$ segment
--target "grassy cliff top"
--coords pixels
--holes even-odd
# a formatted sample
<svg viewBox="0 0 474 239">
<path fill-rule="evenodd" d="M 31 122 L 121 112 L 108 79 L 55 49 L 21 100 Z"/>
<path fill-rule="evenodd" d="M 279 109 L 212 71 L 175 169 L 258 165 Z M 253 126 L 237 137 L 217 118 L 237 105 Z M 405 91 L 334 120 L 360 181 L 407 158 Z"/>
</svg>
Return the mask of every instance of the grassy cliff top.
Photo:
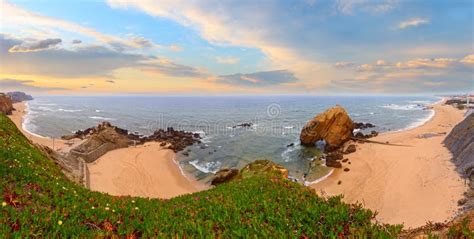
<svg viewBox="0 0 474 239">
<path fill-rule="evenodd" d="M 368 237 L 385 238 L 395 237 L 400 231 L 400 226 L 382 225 L 374 222 L 374 213 L 357 205 L 350 205 L 342 202 L 340 197 L 322 199 L 308 188 L 271 174 L 249 173 L 237 180 L 220 185 L 210 190 L 165 200 L 127 197 L 116 197 L 86 189 L 68 180 L 58 167 L 29 142 L 6 116 L 0 113 L 0 174 L 2 178 L 0 185 L 1 202 L 0 213 L 0 237 L 56 237 L 60 236 L 83 237 L 117 235 L 135 237 L 218 237 L 225 238 L 246 236 L 283 238 L 312 237 L 351 237 L 364 238 Z"/>
</svg>

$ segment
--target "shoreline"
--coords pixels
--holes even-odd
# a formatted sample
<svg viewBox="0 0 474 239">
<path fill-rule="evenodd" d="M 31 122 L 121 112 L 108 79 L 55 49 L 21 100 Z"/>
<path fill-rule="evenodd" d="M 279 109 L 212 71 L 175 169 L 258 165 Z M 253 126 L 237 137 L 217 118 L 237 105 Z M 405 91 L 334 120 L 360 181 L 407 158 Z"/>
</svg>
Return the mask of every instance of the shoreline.
<svg viewBox="0 0 474 239">
<path fill-rule="evenodd" d="M 159 146 L 160 142 L 153 142 L 140 146 L 130 147 L 113 150 L 108 152 L 92 163 L 88 163 L 87 166 L 90 173 L 90 185 L 89 189 L 106 193 L 118 196 L 133 196 L 162 198 L 166 199 L 185 194 L 205 190 L 210 187 L 184 174 L 176 158 L 176 154 L 171 150 Z M 27 138 L 34 143 L 49 147 L 61 152 L 66 153 L 71 149 L 80 144 L 83 141 L 79 139 L 73 139 L 68 141 L 60 139 L 54 139 L 36 134 L 28 131 L 24 126 L 26 117 L 28 113 L 28 106 L 26 102 L 20 102 L 13 105 L 16 110 L 9 117 L 23 134 Z M 164 168 L 168 170 L 154 179 L 158 184 L 151 186 L 146 177 L 138 176 L 132 173 L 136 180 L 134 185 L 126 185 L 123 189 L 118 186 L 123 178 L 128 179 L 130 175 L 125 175 L 117 174 L 117 165 L 121 163 L 125 164 L 130 162 L 131 155 L 135 161 L 130 163 L 132 167 L 134 163 L 144 163 L 149 165 L 143 165 L 143 171 L 151 170 L 158 171 Z M 151 146 L 153 155 L 145 155 L 149 152 L 146 149 L 134 155 L 136 149 L 145 148 Z M 149 193 L 142 191 L 143 181 L 147 182 Z M 119 182 L 119 184 L 111 184 L 114 180 Z M 97 174 L 96 170 L 102 173 Z M 147 177 L 151 175 L 149 171 Z"/>
<path fill-rule="evenodd" d="M 27 130 L 24 126 L 25 122 L 25 118 L 28 113 L 28 107 L 26 102 L 19 102 L 12 105 L 16 109 L 11 113 L 13 114 L 8 116 L 14 123 L 17 127 L 23 134 L 27 138 L 34 143 L 49 147 L 57 151 L 66 153 L 72 148 L 76 146 L 83 141 L 79 139 L 75 139 L 67 141 L 60 139 L 55 139 L 35 134 Z"/>
<path fill-rule="evenodd" d="M 111 195 L 120 196 L 126 195 L 144 197 L 168 199 L 173 197 L 196 192 L 208 189 L 208 186 L 183 174 L 176 160 L 176 154 L 172 150 L 163 148 L 159 142 L 150 142 L 143 145 L 134 146 L 113 150 L 108 152 L 95 161 L 87 164 L 90 172 L 90 189 L 96 191 L 105 192 Z"/>
<path fill-rule="evenodd" d="M 317 190 L 320 195 L 344 195 L 344 201 L 351 203 L 361 203 L 366 207 L 379 212 L 377 220 L 386 223 L 402 223 L 408 228 L 423 226 L 427 221 L 440 222 L 453 218 L 458 212 L 457 201 L 462 198 L 466 187 L 451 161 L 452 155 L 444 146 L 442 142 L 446 136 L 463 118 L 463 112 L 448 105 L 443 105 L 445 98 L 431 105 L 435 114 L 419 126 L 399 131 L 390 131 L 382 133 L 372 140 L 408 145 L 411 147 L 398 147 L 365 143 L 355 143 L 357 147 L 357 152 L 345 156 L 351 164 L 343 163 L 343 168 L 349 168 L 350 172 L 345 172 L 341 169 L 334 170 L 332 174 L 317 183 L 312 183 L 308 186 Z M 430 136 L 424 135 L 435 134 Z"/>
<path fill-rule="evenodd" d="M 397 130 L 383 132 L 379 134 L 380 136 L 385 135 L 387 135 L 393 133 L 398 133 L 407 131 L 415 129 L 421 127 L 426 124 L 434 118 L 437 112 L 433 109 L 429 109 L 432 113 L 427 117 L 421 121 L 418 125 L 412 126 L 408 126 L 405 128 Z M 335 171 L 335 169 L 331 169 L 330 172 L 323 176 L 322 177 L 310 182 L 304 181 L 304 185 L 310 187 L 313 185 L 323 182 L 323 181 L 328 179 Z M 431 104 L 430 104 L 426 106 L 432 107 L 436 105 L 444 103 L 447 98 L 445 97 L 441 97 L 441 99 Z"/>
</svg>

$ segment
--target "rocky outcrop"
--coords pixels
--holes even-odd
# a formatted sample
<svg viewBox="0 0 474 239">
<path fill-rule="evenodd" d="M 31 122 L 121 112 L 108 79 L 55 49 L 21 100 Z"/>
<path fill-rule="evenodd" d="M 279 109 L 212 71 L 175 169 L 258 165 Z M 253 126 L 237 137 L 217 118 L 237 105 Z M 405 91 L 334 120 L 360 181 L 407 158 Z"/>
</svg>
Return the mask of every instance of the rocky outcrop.
<svg viewBox="0 0 474 239">
<path fill-rule="evenodd" d="M 449 149 L 453 156 L 453 161 L 457 168 L 457 169 L 462 176 L 469 180 L 470 189 L 465 193 L 466 199 L 457 202 L 465 208 L 470 209 L 474 209 L 474 114 L 470 114 L 460 123 L 453 128 L 444 141 L 445 146 Z"/>
<path fill-rule="evenodd" d="M 84 159 L 88 163 L 92 162 L 94 161 L 109 151 L 120 148 L 127 147 L 134 142 L 129 138 L 127 133 L 116 127 L 111 125 L 107 122 L 105 122 L 100 124 L 88 138 L 82 143 L 73 149 L 71 149 L 70 154 L 75 157 Z"/>
<path fill-rule="evenodd" d="M 212 181 L 211 185 L 218 185 L 222 183 L 228 182 L 233 180 L 246 178 L 257 175 L 265 175 L 284 179 L 288 179 L 288 170 L 282 166 L 271 161 L 267 160 L 257 160 L 247 165 L 239 171 L 236 169 L 222 169 L 218 171 L 215 175 L 215 177 Z"/>
<path fill-rule="evenodd" d="M 373 128 L 376 126 L 370 123 L 355 122 L 354 125 L 354 129 L 364 129 Z"/>
<path fill-rule="evenodd" d="M 30 95 L 25 94 L 27 93 L 21 92 L 15 91 L 17 92 L 8 92 L 7 95 L 9 95 L 11 98 L 13 103 L 16 103 L 24 101 L 33 100 L 33 97 Z"/>
<path fill-rule="evenodd" d="M 455 126 L 445 139 L 444 143 L 453 155 L 453 160 L 458 168 L 459 172 L 468 177 L 474 174 L 474 114 L 469 114 L 462 122 Z"/>
<path fill-rule="evenodd" d="M 365 134 L 361 132 L 357 132 L 354 136 L 355 136 L 355 138 L 361 139 L 365 139 L 372 138 L 378 136 L 378 132 L 374 130 L 373 130 L 369 133 L 371 134 Z"/>
<path fill-rule="evenodd" d="M 253 123 L 242 123 L 240 124 L 238 124 L 231 127 L 233 128 L 249 128 L 253 126 Z"/>
<path fill-rule="evenodd" d="M 354 127 L 354 123 L 353 122 L 345 110 L 340 106 L 338 105 L 318 115 L 314 118 L 309 121 L 303 128 L 300 135 L 300 140 L 303 145 L 312 145 L 316 142 L 320 140 L 325 140 L 327 148 L 332 149 L 339 147 L 351 138 Z"/>
<path fill-rule="evenodd" d="M 62 136 L 61 138 L 65 140 L 70 140 L 76 138 L 84 139 L 84 142 L 71 150 L 70 154 L 76 157 L 84 159 L 85 161 L 89 163 L 94 161 L 107 152 L 115 149 L 127 147 L 130 145 L 136 145 L 154 141 L 158 142 L 162 142 L 162 145 L 176 152 L 180 151 L 193 144 L 201 142 L 199 134 L 195 134 L 190 132 L 178 131 L 170 127 L 165 130 L 161 129 L 155 131 L 152 135 L 146 136 L 130 133 L 129 131 L 112 125 L 108 122 L 103 122 L 96 127 L 89 128 L 85 130 L 79 130 L 71 135 Z"/>
<path fill-rule="evenodd" d="M 8 95 L 1 93 L 0 94 L 0 112 L 6 114 L 6 115 L 10 115 L 12 113 L 13 109 L 12 101 L 10 97 Z"/>
<path fill-rule="evenodd" d="M 168 127 L 166 130 L 160 129 L 156 130 L 152 135 L 148 136 L 143 136 L 145 137 L 139 136 L 139 138 L 141 143 L 152 141 L 163 142 L 169 145 L 167 147 L 175 152 L 183 151 L 187 146 L 193 145 L 195 143 L 201 143 L 200 138 L 201 138 L 199 134 L 190 132 L 174 130 L 172 127 Z"/>
<path fill-rule="evenodd" d="M 224 183 L 230 181 L 238 175 L 239 171 L 240 170 L 235 169 L 231 169 L 225 168 L 224 169 L 220 169 L 215 175 L 215 176 L 211 182 L 211 185 L 216 185 Z"/>
</svg>

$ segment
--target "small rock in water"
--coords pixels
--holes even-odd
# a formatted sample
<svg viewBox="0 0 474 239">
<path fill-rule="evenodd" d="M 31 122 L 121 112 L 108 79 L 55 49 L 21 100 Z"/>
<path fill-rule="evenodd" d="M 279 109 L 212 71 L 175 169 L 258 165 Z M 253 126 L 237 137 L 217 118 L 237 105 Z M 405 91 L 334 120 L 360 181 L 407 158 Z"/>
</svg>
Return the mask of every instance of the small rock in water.
<svg viewBox="0 0 474 239">
<path fill-rule="evenodd" d="M 340 185 L 342 182 L 340 179 L 337 184 Z"/>
<path fill-rule="evenodd" d="M 287 145 L 287 147 L 291 147 L 294 146 L 294 143 L 291 143 Z"/>
<path fill-rule="evenodd" d="M 349 164 L 351 164 L 350 160 L 348 163 Z"/>
<path fill-rule="evenodd" d="M 348 158 L 346 158 L 341 161 L 344 162 L 344 163 L 348 161 Z"/>
<path fill-rule="evenodd" d="M 344 171 L 347 172 L 351 170 L 349 168 L 345 168 Z"/>
</svg>

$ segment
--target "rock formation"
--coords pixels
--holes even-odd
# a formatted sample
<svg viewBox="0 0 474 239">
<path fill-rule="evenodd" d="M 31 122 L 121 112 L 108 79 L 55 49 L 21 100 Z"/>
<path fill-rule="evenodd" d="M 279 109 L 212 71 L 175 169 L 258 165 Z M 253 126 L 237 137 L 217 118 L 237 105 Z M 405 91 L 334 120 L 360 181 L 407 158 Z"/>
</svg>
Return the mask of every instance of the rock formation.
<svg viewBox="0 0 474 239">
<path fill-rule="evenodd" d="M 474 209 L 474 114 L 469 114 L 464 120 L 454 127 L 445 139 L 443 143 L 451 152 L 453 156 L 453 161 L 457 168 L 457 169 L 462 176 L 469 180 L 470 190 L 464 194 L 468 200 L 463 200 L 458 203 L 468 209 Z"/>
<path fill-rule="evenodd" d="M 13 109 L 12 101 L 10 97 L 8 95 L 1 93 L 0 94 L 0 112 L 6 114 L 6 115 L 10 115 L 12 113 Z"/>
<path fill-rule="evenodd" d="M 318 115 L 309 121 L 303 128 L 300 135 L 300 140 L 303 145 L 312 145 L 316 142 L 320 140 L 325 140 L 327 148 L 332 149 L 340 147 L 340 146 L 351 138 L 354 127 L 354 124 L 345 110 L 340 106 L 338 105 Z"/>
<path fill-rule="evenodd" d="M 370 123 L 367 123 L 355 122 L 354 125 L 354 129 L 362 129 L 373 128 L 376 126 Z"/>
<path fill-rule="evenodd" d="M 69 153 L 75 157 L 80 157 L 89 163 L 94 161 L 107 152 L 115 149 L 127 147 L 130 145 L 136 145 L 154 141 L 158 142 L 162 142 L 161 146 L 165 146 L 173 151 L 178 152 L 195 143 L 200 143 L 200 138 L 199 134 L 195 134 L 190 132 L 178 131 L 170 127 L 165 130 L 161 129 L 155 131 L 152 135 L 146 136 L 130 133 L 129 131 L 112 125 L 108 122 L 102 122 L 96 127 L 89 128 L 85 130 L 79 130 L 71 135 L 62 136 L 61 138 L 65 140 L 70 140 L 76 138 L 84 139 L 84 142 L 71 150 Z"/>
<path fill-rule="evenodd" d="M 215 175 L 215 177 L 212 181 L 211 185 L 216 185 L 238 179 L 246 178 L 255 175 L 268 175 L 274 177 L 286 179 L 288 178 L 288 170 L 282 166 L 271 161 L 267 160 L 257 160 L 247 165 L 239 171 L 236 169 L 222 169 L 218 171 Z"/>
<path fill-rule="evenodd" d="M 211 181 L 211 185 L 216 185 L 221 184 L 225 182 L 231 181 L 234 177 L 238 175 L 239 171 L 240 170 L 235 169 L 231 169 L 225 168 L 224 169 L 220 169 L 215 175 L 214 179 Z"/>
<path fill-rule="evenodd" d="M 474 176 L 474 114 L 469 114 L 462 122 L 455 126 L 445 139 L 444 143 L 448 149 L 452 152 L 453 156 L 453 160 L 458 168 L 459 172 L 468 177 L 472 175 Z"/>
<path fill-rule="evenodd" d="M 127 132 L 120 129 L 114 126 L 107 122 L 103 122 L 96 127 L 90 135 L 84 142 L 73 149 L 71 149 L 70 154 L 78 158 L 82 158 L 88 163 L 93 162 L 107 152 L 114 149 L 126 147 L 132 144 L 133 142 L 128 136 Z"/>
<path fill-rule="evenodd" d="M 9 95 L 11 98 L 13 103 L 16 103 L 24 101 L 33 100 L 33 97 L 30 95 L 25 94 L 27 93 L 21 92 L 15 91 L 17 92 L 8 92 L 7 95 Z"/>
</svg>

